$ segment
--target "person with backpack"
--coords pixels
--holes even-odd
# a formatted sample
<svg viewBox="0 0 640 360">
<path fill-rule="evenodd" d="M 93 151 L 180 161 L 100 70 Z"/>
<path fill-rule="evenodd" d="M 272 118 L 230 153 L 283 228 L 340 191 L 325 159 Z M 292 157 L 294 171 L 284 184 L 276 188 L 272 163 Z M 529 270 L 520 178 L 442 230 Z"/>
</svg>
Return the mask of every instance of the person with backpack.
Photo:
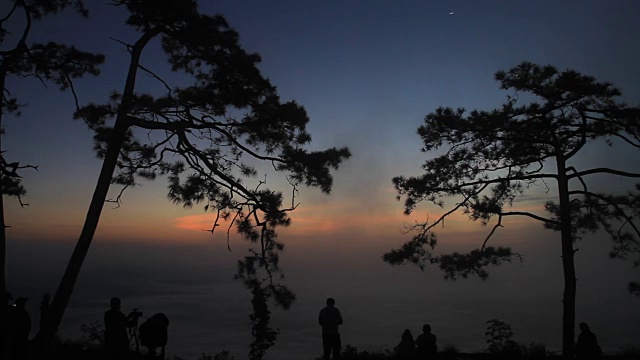
<svg viewBox="0 0 640 360">
<path fill-rule="evenodd" d="M 157 313 L 140 325 L 139 330 L 140 341 L 141 345 L 147 347 L 148 351 L 148 357 L 151 359 L 165 359 L 165 348 L 168 341 L 168 329 L 169 321 L 167 316 L 162 313 Z M 161 348 L 160 353 L 156 357 L 156 348 Z"/>
</svg>

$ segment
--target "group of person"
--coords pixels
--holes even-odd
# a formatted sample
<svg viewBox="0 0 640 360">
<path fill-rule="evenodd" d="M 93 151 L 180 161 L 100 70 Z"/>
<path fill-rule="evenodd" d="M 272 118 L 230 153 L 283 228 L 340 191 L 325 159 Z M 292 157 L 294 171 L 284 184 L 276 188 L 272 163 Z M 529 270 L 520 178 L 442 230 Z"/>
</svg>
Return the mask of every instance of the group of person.
<svg viewBox="0 0 640 360">
<path fill-rule="evenodd" d="M 105 312 L 104 319 L 105 330 L 104 337 L 104 347 L 108 359 L 126 359 L 130 350 L 131 331 L 135 331 L 135 336 L 139 336 L 140 344 L 148 348 L 148 358 L 164 359 L 168 335 L 167 329 L 169 324 L 168 318 L 162 313 L 155 314 L 137 328 L 137 322 L 142 313 L 135 311 L 126 316 L 121 312 L 121 302 L 119 298 L 111 298 L 110 303 L 110 309 Z M 29 352 L 30 343 L 29 336 L 32 328 L 31 317 L 26 308 L 27 298 L 19 297 L 8 307 L 7 328 L 7 354 L 14 360 L 21 360 L 26 359 Z M 40 308 L 39 333 L 35 340 L 39 352 L 48 353 L 51 349 L 49 342 L 51 338 L 51 307 L 49 294 L 44 294 Z M 11 295 L 7 293 L 7 301 L 13 300 Z M 160 352 L 156 354 L 158 347 Z M 131 328 L 135 325 L 135 329 Z"/>
<path fill-rule="evenodd" d="M 424 324 L 422 328 L 422 333 L 414 340 L 412 333 L 409 329 L 405 329 L 401 337 L 401 341 L 394 349 L 398 358 L 403 360 L 434 359 L 437 355 L 437 340 L 435 335 L 431 333 L 431 326 L 428 324 Z"/>
<path fill-rule="evenodd" d="M 126 317 L 121 310 L 121 300 L 115 297 L 110 300 L 110 308 L 104 315 L 105 332 L 104 345 L 108 359 L 125 359 L 130 351 L 131 335 L 137 336 L 139 330 L 139 340 L 141 345 L 149 349 L 148 354 L 149 358 L 157 358 L 164 359 L 168 335 L 169 321 L 165 314 L 159 313 L 154 315 L 137 328 L 137 322 L 142 313 L 135 310 Z M 14 304 L 9 308 L 8 317 L 8 344 L 10 349 L 11 357 L 16 360 L 26 359 L 31 327 L 31 318 L 25 307 L 27 300 L 24 296 L 16 299 Z M 429 324 L 423 324 L 422 333 L 414 340 L 412 333 L 409 329 L 405 329 L 401 337 L 401 341 L 394 349 L 398 359 L 413 360 L 434 359 L 437 355 L 437 340 Z M 340 358 L 341 340 L 338 327 L 343 324 L 343 319 L 339 309 L 335 305 L 335 299 L 327 298 L 325 307 L 319 312 L 318 321 L 322 329 L 323 354 L 325 360 Z M 577 360 L 589 360 L 598 358 L 602 352 L 595 335 L 585 322 L 579 324 L 580 332 L 575 350 Z M 40 329 L 43 339 L 47 339 L 50 326 L 50 296 L 45 293 L 40 308 Z M 162 349 L 157 357 L 155 352 L 156 348 Z M 127 331 L 133 328 L 133 333 Z M 43 342 L 46 351 L 47 344 Z"/>
<path fill-rule="evenodd" d="M 121 310 L 121 300 L 115 297 L 110 300 L 110 309 L 104 314 L 105 332 L 104 345 L 108 359 L 126 359 L 130 351 L 130 341 L 135 338 L 137 345 L 141 345 L 147 347 L 148 351 L 147 356 L 150 359 L 165 359 L 165 349 L 168 339 L 168 329 L 169 321 L 166 315 L 162 313 L 155 314 L 138 327 L 138 320 L 143 314 L 135 309 L 126 316 Z M 160 348 L 160 352 L 156 354 L 156 348 Z"/>
<path fill-rule="evenodd" d="M 401 341 L 394 349 L 396 355 L 398 359 L 407 360 L 418 360 L 435 359 L 437 355 L 437 338 L 431 331 L 431 326 L 425 323 L 422 328 L 422 333 L 414 340 L 412 333 L 409 329 L 405 329 L 401 337 Z M 341 313 L 335 306 L 335 299 L 329 297 L 326 301 L 326 306 L 319 312 L 318 321 L 322 329 L 323 355 L 324 359 L 329 360 L 333 355 L 333 359 L 339 359 L 341 347 L 341 340 L 339 332 L 339 326 L 343 324 L 343 319 Z M 576 360 L 590 360 L 599 358 L 602 353 L 595 334 L 590 329 L 586 323 L 583 322 L 578 325 L 581 331 L 578 337 L 575 349 Z"/>
<path fill-rule="evenodd" d="M 9 306 L 7 314 L 7 340 L 8 354 L 15 360 L 27 359 L 29 344 L 29 336 L 32 326 L 31 317 L 26 308 L 28 299 L 25 297 L 17 297 L 13 304 Z M 39 343 L 39 350 L 45 352 L 49 350 L 48 342 L 50 330 L 51 319 L 50 302 L 50 295 L 44 293 L 40 307 L 40 317 L 39 321 L 40 331 L 40 335 L 37 340 Z M 7 301 L 12 300 L 11 294 L 7 293 Z"/>
<path fill-rule="evenodd" d="M 335 307 L 335 299 L 329 297 L 326 301 L 326 306 L 319 312 L 318 321 L 322 329 L 323 355 L 324 359 L 327 360 L 332 357 L 339 360 L 341 347 L 341 340 L 339 332 L 339 326 L 343 324 L 343 319 L 339 309 Z M 395 348 L 398 359 L 421 359 L 433 359 L 437 354 L 437 343 L 436 336 L 431 333 L 431 328 L 429 324 L 424 324 L 422 328 L 423 332 L 414 340 L 410 330 L 406 329 L 403 333 L 401 343 Z"/>
</svg>

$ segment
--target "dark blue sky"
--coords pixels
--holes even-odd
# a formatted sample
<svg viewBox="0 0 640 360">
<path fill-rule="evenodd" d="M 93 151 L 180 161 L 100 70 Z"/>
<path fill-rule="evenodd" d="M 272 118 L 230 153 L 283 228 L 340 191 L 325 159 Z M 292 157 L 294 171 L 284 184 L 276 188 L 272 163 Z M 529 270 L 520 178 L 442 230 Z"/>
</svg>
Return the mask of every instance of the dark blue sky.
<svg viewBox="0 0 640 360">
<path fill-rule="evenodd" d="M 292 314 L 315 313 L 325 296 L 335 296 L 352 314 L 348 342 L 366 348 L 382 343 L 396 345 L 387 339 L 407 327 L 396 319 L 398 309 L 407 309 L 400 319 L 415 319 L 415 327 L 430 318 L 438 304 L 456 304 L 438 312 L 436 324 L 442 339 L 474 351 L 483 344 L 483 322 L 492 317 L 527 324 L 518 329 L 526 341 L 546 340 L 552 348 L 559 348 L 561 283 L 544 281 L 547 276 L 560 275 L 559 254 L 553 246 L 558 234 L 541 232 L 528 225 L 513 224 L 497 239 L 533 251 L 533 261 L 499 272 L 490 285 L 477 283 L 445 283 L 435 268 L 425 275 L 412 268 L 392 269 L 380 261 L 380 254 L 407 239 L 398 233 L 406 219 L 391 187 L 392 176 L 417 174 L 425 157 L 416 130 L 425 115 L 442 105 L 487 109 L 500 106 L 507 95 L 499 90 L 492 74 L 525 60 L 579 71 L 619 86 L 629 104 L 640 103 L 640 1 L 200 1 L 202 13 L 222 12 L 240 35 L 243 46 L 262 55 L 261 71 L 276 85 L 283 100 L 294 99 L 306 107 L 311 119 L 312 148 L 349 145 L 354 155 L 336 175 L 333 196 L 327 197 L 314 190 L 303 191 L 300 206 L 288 237 L 283 236 L 294 273 L 292 282 L 301 299 Z M 37 242 L 56 240 L 66 244 L 51 248 L 65 255 L 79 231 L 100 166 L 92 151 L 92 136 L 81 122 L 70 120 L 74 105 L 70 95 L 43 88 L 35 79 L 12 79 L 8 86 L 29 105 L 20 119 L 7 119 L 4 146 L 15 159 L 39 165 L 40 172 L 25 173 L 31 207 L 22 210 L 12 201 L 7 210 L 11 239 L 30 240 L 19 247 L 26 253 L 37 253 Z M 158 180 L 126 193 L 122 209 L 105 211 L 96 240 L 102 250 L 88 258 L 94 269 L 82 284 L 119 291 L 128 284 L 115 284 L 96 274 L 110 267 L 93 256 L 115 259 L 120 242 L 174 244 L 188 241 L 187 252 L 212 241 L 201 229 L 209 220 L 199 208 L 187 212 L 165 200 L 165 182 Z M 54 40 L 74 44 L 79 48 L 107 55 L 101 76 L 77 82 L 81 103 L 104 101 L 112 90 L 122 89 L 128 59 L 126 51 L 110 37 L 134 43 L 136 34 L 124 25 L 124 12 L 101 1 L 88 1 L 91 17 L 83 20 L 68 12 L 34 25 L 31 41 Z M 579 281 L 579 316 L 585 318 L 597 308 L 616 308 L 616 325 L 602 313 L 591 317 L 595 328 L 607 329 L 605 348 L 620 347 L 637 332 L 631 326 L 640 319 L 636 303 L 630 301 L 623 288 L 631 273 L 630 264 L 613 263 L 598 276 L 587 264 L 606 264 L 606 238 L 599 242 L 577 255 L 579 277 L 596 276 L 597 282 Z M 623 147 L 605 151 L 596 143 L 578 161 L 585 166 L 605 162 L 637 170 L 637 157 Z M 477 247 L 487 229 L 475 227 L 460 216 L 447 224 L 453 249 Z M 243 255 L 246 245 L 235 239 L 233 255 L 220 255 L 222 237 L 213 239 L 211 262 L 232 274 L 235 258 Z M 182 298 L 170 306 L 198 306 L 199 293 L 191 287 L 193 274 L 182 269 L 176 275 Z M 144 52 L 143 63 L 177 84 L 185 80 L 168 72 L 157 42 Z M 297 352 L 310 358 L 319 352 L 317 344 L 283 334 L 284 345 L 296 343 Z M 33 267 L 13 261 L 11 278 L 17 286 Z M 86 287 L 76 309 L 100 308 L 99 299 L 88 296 Z M 280 313 L 289 325 L 302 326 L 312 334 L 316 326 Z M 158 92 L 163 90 L 142 74 L 140 91 Z M 384 311 L 371 306 L 370 311 L 381 315 L 373 322 L 361 299 L 384 305 Z M 516 274 L 532 284 L 525 289 L 517 289 Z M 198 328 L 215 327 L 215 313 L 209 323 L 195 322 Z M 53 275 L 45 286 L 52 292 L 59 277 Z M 544 304 L 538 320 L 532 304 Z M 322 275 L 322 264 L 337 264 Z M 539 211 L 540 201 L 524 204 Z M 219 349 L 225 344 L 218 338 L 211 346 Z M 140 270 L 139 281 L 152 270 Z M 460 326 L 445 319 L 470 322 Z M 460 293 L 468 294 L 468 303 L 461 301 Z M 155 247 L 147 255 L 164 253 Z M 174 352 L 187 352 L 176 343 Z M 317 286 L 305 282 L 307 278 L 318 282 Z M 356 281 L 359 292 L 348 286 Z M 184 321 L 196 321 L 188 313 Z M 421 299 L 431 306 L 425 311 Z M 141 262 L 144 269 L 156 268 Z"/>
<path fill-rule="evenodd" d="M 204 13 L 222 12 L 240 34 L 242 43 L 248 50 L 258 52 L 263 58 L 261 68 L 278 88 L 283 99 L 295 99 L 306 107 L 312 120 L 310 126 L 316 148 L 348 144 L 355 155 L 350 167 L 355 174 L 374 167 L 379 175 L 376 185 L 388 184 L 393 175 L 409 172 L 422 162 L 415 130 L 425 114 L 442 105 L 463 106 L 468 109 L 497 107 L 504 101 L 506 94 L 498 90 L 492 73 L 514 66 L 524 60 L 574 69 L 614 83 L 622 89 L 629 102 L 638 104 L 640 71 L 636 64 L 640 54 L 640 33 L 637 27 L 640 4 L 633 1 L 535 1 L 451 1 L 348 1 L 303 2 L 297 1 L 206 1 L 200 6 Z M 90 2 L 93 17 L 83 20 L 70 13 L 59 16 L 34 29 L 32 40 L 49 39 L 70 40 L 80 48 L 105 53 L 108 59 L 98 81 L 78 82 L 82 102 L 103 101 L 111 90 L 122 88 L 127 53 L 110 37 L 133 42 L 132 32 L 122 23 L 124 13 L 99 1 Z M 41 155 L 23 139 L 28 137 L 42 144 L 55 143 L 61 150 L 50 153 L 52 157 L 65 158 L 63 151 L 90 146 L 92 140 L 82 124 L 69 121 L 71 98 L 40 88 L 37 82 L 22 81 L 15 88 L 16 93 L 28 92 L 27 102 L 32 104 L 20 124 L 6 124 L 14 136 L 6 138 L 10 147 L 16 139 L 16 152 L 24 153 L 23 159 L 43 164 Z M 166 68 L 158 47 L 148 49 L 143 62 L 157 70 Z M 60 124 L 78 144 L 51 135 L 60 130 Z M 87 167 L 96 161 L 88 153 L 86 159 L 73 158 Z M 28 119 L 49 118 L 34 127 Z M 407 165 L 397 162 L 398 158 L 403 158 Z"/>
</svg>

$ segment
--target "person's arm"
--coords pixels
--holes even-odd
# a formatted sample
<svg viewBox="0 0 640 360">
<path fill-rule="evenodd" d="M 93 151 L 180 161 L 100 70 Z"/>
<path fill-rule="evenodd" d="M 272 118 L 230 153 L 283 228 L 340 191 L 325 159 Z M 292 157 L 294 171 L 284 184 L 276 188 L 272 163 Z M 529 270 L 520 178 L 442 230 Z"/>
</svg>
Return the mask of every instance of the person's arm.
<svg viewBox="0 0 640 360">
<path fill-rule="evenodd" d="M 340 312 L 337 308 L 336 310 L 337 316 L 337 325 L 341 325 L 343 324 L 343 320 Z"/>
<path fill-rule="evenodd" d="M 320 326 L 324 326 L 323 321 L 323 313 L 322 309 L 319 313 L 318 320 L 318 322 Z"/>
</svg>

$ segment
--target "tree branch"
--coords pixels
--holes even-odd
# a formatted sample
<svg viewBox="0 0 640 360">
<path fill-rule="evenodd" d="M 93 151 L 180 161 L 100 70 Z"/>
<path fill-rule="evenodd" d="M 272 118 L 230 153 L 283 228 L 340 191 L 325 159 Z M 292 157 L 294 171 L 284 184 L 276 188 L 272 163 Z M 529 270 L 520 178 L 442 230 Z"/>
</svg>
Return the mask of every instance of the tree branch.
<svg viewBox="0 0 640 360">
<path fill-rule="evenodd" d="M 487 243 L 498 227 L 503 227 L 501 223 L 502 221 L 503 214 L 498 214 L 498 221 L 494 226 L 491 231 L 485 239 L 482 245 L 481 250 L 482 251 L 484 251 L 485 248 Z"/>
<path fill-rule="evenodd" d="M 557 179 L 559 175 L 553 174 L 536 174 L 534 175 L 525 175 L 510 177 L 481 180 L 474 181 L 461 184 L 448 188 L 441 187 L 432 189 L 431 192 L 448 192 L 461 190 L 465 188 L 470 186 L 483 185 L 487 185 L 497 183 L 514 181 L 543 179 L 548 178 Z"/>
<path fill-rule="evenodd" d="M 177 134 L 181 143 L 185 146 L 202 161 L 204 162 L 209 170 L 224 181 L 242 192 L 245 198 L 253 200 L 256 204 L 260 203 L 258 199 L 249 191 L 243 186 L 236 181 L 220 171 L 214 164 L 210 163 L 208 159 L 190 143 L 184 131 L 185 130 L 179 130 Z"/>
<path fill-rule="evenodd" d="M 580 149 L 586 144 L 587 138 L 586 133 L 587 121 L 586 116 L 582 110 L 578 110 L 580 114 L 582 121 L 582 126 L 579 127 L 580 131 L 581 129 L 580 136 L 580 140 L 578 144 L 567 154 L 564 156 L 565 160 L 569 159 L 579 152 Z"/>
<path fill-rule="evenodd" d="M 556 225 L 560 225 L 560 222 L 542 217 L 538 215 L 532 213 L 520 211 L 516 211 L 512 212 L 503 212 L 498 215 L 503 216 L 524 216 L 532 218 L 539 221 Z"/>
<path fill-rule="evenodd" d="M 20 3 L 19 1 L 15 1 L 13 6 L 11 10 L 9 12 L 4 18 L 0 19 L 0 24 L 4 22 L 9 19 L 17 8 L 19 3 Z"/>
<path fill-rule="evenodd" d="M 587 175 L 598 174 L 610 174 L 627 177 L 638 178 L 640 177 L 640 173 L 633 173 L 619 170 L 615 169 L 605 168 L 594 168 L 596 169 L 591 169 L 580 172 L 577 172 L 571 175 L 567 175 L 567 178 L 570 179 Z"/>
<path fill-rule="evenodd" d="M 10 50 L 6 51 L 0 51 L 0 56 L 10 56 L 18 53 L 22 51 L 26 48 L 26 40 L 31 29 L 32 21 L 29 7 L 27 5 L 24 0 L 17 0 L 15 6 L 20 5 L 22 6 L 25 12 L 26 22 L 25 28 L 22 35 L 20 39 L 14 48 Z"/>
<path fill-rule="evenodd" d="M 430 225 L 426 225 L 425 223 L 411 227 L 410 229 L 414 229 L 421 226 L 423 228 L 420 233 L 424 234 L 437 225 L 445 220 L 445 218 L 459 209 L 463 206 L 468 202 L 470 198 L 477 195 L 483 191 L 488 187 L 488 184 L 483 185 L 478 191 L 471 193 L 468 195 L 460 202 L 453 208 L 444 214 L 436 221 Z M 411 230 L 406 230 L 409 231 Z"/>
<path fill-rule="evenodd" d="M 634 230 L 640 238 L 640 230 L 633 221 L 632 217 L 628 216 L 624 211 L 624 210 L 619 207 L 618 204 L 612 203 L 605 197 L 599 194 L 590 192 L 588 191 L 574 190 L 569 192 L 569 195 L 573 195 L 580 194 L 593 197 L 599 199 L 603 201 L 607 204 L 611 206 L 618 211 L 618 212 L 629 224 Z"/>
<path fill-rule="evenodd" d="M 171 87 L 170 87 L 166 81 L 165 81 L 152 71 L 140 64 L 138 64 L 138 67 L 148 74 L 150 77 L 154 78 L 163 84 L 164 86 L 167 90 L 169 94 L 170 95 L 172 91 Z"/>
<path fill-rule="evenodd" d="M 580 182 L 582 185 L 585 192 L 589 190 L 588 189 L 586 183 L 582 177 L 583 176 L 578 175 L 577 177 Z M 566 168 L 566 171 L 571 171 L 575 174 L 578 174 L 578 171 L 572 166 Z"/>
</svg>

